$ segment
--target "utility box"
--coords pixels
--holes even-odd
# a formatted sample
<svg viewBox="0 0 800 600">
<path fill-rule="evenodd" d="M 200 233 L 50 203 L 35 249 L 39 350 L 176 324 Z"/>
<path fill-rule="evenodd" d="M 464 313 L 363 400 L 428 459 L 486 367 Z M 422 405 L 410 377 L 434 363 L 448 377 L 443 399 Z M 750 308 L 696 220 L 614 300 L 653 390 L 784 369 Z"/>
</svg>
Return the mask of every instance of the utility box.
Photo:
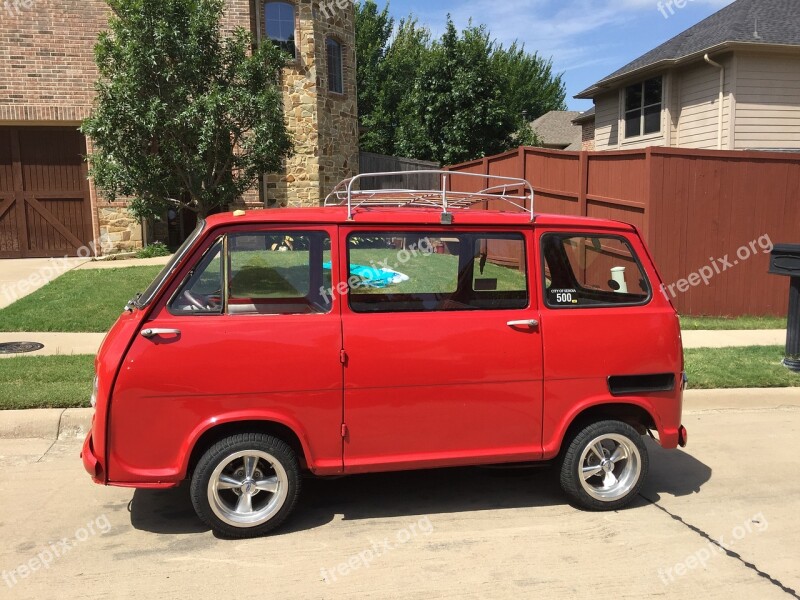
<svg viewBox="0 0 800 600">
<path fill-rule="evenodd" d="M 784 364 L 793 371 L 800 373 L 800 244 L 777 244 L 771 253 L 770 270 L 771 274 L 790 277 L 789 311 L 788 318 L 786 353 Z"/>
</svg>

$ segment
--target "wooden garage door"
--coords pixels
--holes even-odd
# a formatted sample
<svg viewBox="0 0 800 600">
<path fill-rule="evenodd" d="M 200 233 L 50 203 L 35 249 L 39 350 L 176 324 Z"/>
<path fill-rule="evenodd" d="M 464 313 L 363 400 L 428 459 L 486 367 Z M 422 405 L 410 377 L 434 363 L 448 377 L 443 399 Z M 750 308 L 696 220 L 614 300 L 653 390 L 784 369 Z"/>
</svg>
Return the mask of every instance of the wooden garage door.
<svg viewBox="0 0 800 600">
<path fill-rule="evenodd" d="M 48 127 L 0 127 L 0 258 L 20 258 L 76 255 L 80 247 L 88 245 L 92 238 L 91 211 L 87 172 L 83 156 L 86 152 L 85 139 L 76 129 Z"/>
</svg>

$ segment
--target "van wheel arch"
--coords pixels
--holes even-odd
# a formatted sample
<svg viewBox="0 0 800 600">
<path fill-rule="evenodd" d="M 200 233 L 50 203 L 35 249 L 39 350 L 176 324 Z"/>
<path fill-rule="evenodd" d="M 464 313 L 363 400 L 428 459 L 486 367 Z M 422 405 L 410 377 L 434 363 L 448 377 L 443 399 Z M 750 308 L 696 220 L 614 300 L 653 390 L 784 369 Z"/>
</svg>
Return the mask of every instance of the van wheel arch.
<svg viewBox="0 0 800 600">
<path fill-rule="evenodd" d="M 231 436 L 248 433 L 259 433 L 271 436 L 284 442 L 293 450 L 299 461 L 301 470 L 308 470 L 308 461 L 302 444 L 298 436 L 290 427 L 278 422 L 262 420 L 247 420 L 224 423 L 211 428 L 204 432 L 195 443 L 190 455 L 185 476 L 187 478 L 191 477 L 196 466 L 205 452 L 218 442 Z"/>
<path fill-rule="evenodd" d="M 644 435 L 649 430 L 658 430 L 657 426 L 652 414 L 639 405 L 628 403 L 609 403 L 595 405 L 585 409 L 575 416 L 561 438 L 560 444 L 559 455 L 563 454 L 566 449 L 565 443 L 574 438 L 577 433 L 593 423 L 609 420 L 616 420 L 632 426 L 639 434 Z"/>
</svg>

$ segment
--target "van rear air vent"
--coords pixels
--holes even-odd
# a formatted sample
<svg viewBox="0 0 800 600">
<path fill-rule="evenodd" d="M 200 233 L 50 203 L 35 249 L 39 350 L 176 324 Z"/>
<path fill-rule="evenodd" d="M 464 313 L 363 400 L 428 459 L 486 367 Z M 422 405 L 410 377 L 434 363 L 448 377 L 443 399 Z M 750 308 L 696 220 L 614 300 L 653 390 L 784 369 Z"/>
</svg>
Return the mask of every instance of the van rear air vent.
<svg viewBox="0 0 800 600">
<path fill-rule="evenodd" d="M 640 375 L 624 376 L 610 376 L 608 379 L 608 386 L 612 395 L 617 396 L 636 394 L 642 393 L 663 392 L 671 391 L 675 389 L 675 375 L 671 373 L 665 374 Z"/>
</svg>

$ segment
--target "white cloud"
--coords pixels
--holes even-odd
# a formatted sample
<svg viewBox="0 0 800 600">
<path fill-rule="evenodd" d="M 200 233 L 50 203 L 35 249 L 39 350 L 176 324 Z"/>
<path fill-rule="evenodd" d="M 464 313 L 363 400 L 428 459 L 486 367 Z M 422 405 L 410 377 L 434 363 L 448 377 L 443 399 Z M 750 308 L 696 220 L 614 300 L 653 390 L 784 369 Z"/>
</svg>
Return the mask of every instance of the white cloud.
<svg viewBox="0 0 800 600">
<path fill-rule="evenodd" d="M 464 27 L 471 18 L 476 24 L 486 24 L 494 37 L 506 45 L 517 40 L 526 43 L 526 47 L 548 57 L 552 56 L 557 71 L 567 71 L 592 65 L 614 68 L 620 67 L 618 55 L 626 40 L 597 36 L 604 29 L 623 26 L 650 12 L 650 16 L 658 15 L 657 0 L 464 0 L 455 5 L 447 1 L 446 6 L 433 8 L 429 6 L 417 13 L 421 22 L 431 24 L 435 35 L 441 33 L 446 13 L 450 11 L 457 26 Z M 694 4 L 717 8 L 730 4 L 732 0 L 686 0 Z M 587 36 L 593 37 L 587 44 Z"/>
</svg>

